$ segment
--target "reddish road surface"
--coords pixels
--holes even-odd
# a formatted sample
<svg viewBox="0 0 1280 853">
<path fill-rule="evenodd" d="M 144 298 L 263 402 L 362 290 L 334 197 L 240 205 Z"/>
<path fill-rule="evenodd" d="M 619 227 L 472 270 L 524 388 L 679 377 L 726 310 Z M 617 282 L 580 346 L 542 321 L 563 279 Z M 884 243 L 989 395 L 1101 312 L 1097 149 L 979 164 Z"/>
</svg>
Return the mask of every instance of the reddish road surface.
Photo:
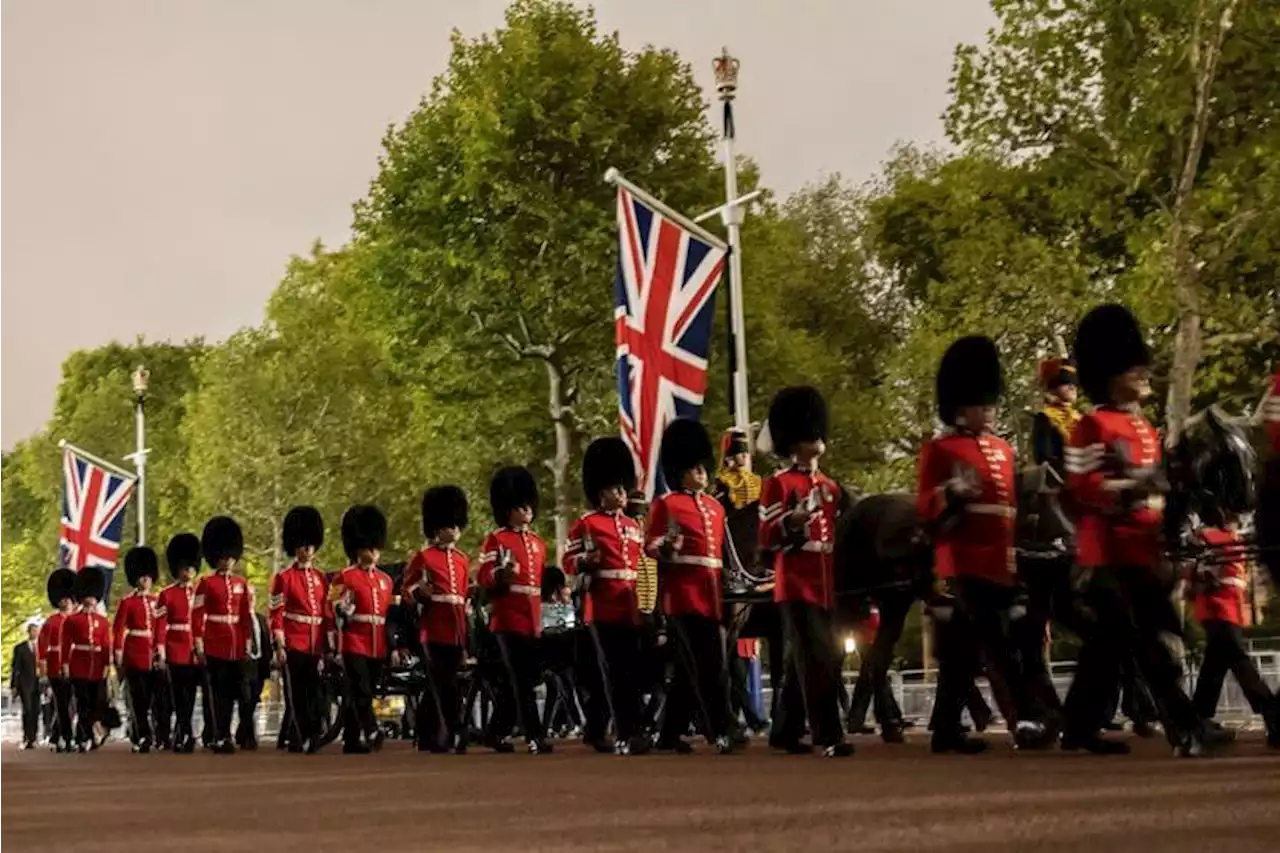
<svg viewBox="0 0 1280 853">
<path fill-rule="evenodd" d="M 920 740 L 897 748 L 860 738 L 858 757 L 844 761 L 774 755 L 758 744 L 743 754 L 619 758 L 589 754 L 575 745 L 550 756 L 511 755 L 421 756 L 396 743 L 378 756 L 292 756 L 271 750 L 233 756 L 133 756 L 118 744 L 85 756 L 3 751 L 1 839 L 6 852 L 54 848 L 60 853 L 130 851 L 339 851 L 457 850 L 518 852 L 589 850 L 907 851 L 1090 850 L 1279 851 L 1280 847 L 1280 754 L 1266 751 L 1256 734 L 1215 760 L 1175 760 L 1160 741 L 1135 741 L 1136 754 L 1118 759 L 1056 753 L 1015 755 L 1003 746 L 981 757 L 932 756 Z"/>
</svg>

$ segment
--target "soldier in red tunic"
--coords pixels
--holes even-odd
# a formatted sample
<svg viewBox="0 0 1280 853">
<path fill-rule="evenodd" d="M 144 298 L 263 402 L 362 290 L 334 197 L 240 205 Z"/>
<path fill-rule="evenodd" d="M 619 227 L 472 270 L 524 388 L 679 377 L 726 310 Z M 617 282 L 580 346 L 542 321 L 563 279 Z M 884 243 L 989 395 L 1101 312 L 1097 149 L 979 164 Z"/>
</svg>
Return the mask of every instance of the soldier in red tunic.
<svg viewBox="0 0 1280 853">
<path fill-rule="evenodd" d="M 998 349 L 989 338 L 974 336 L 956 340 L 943 355 L 936 381 L 939 415 L 947 430 L 924 445 L 919 464 L 918 512 L 934 533 L 935 573 L 945 592 L 933 613 L 946 629 L 938 642 L 940 667 L 935 706 L 932 751 L 970 753 L 984 751 L 985 741 L 967 738 L 961 730 L 960 715 L 983 659 L 1006 686 L 1013 706 L 1006 711 L 1018 748 L 1048 747 L 1052 737 L 1041 720 L 1043 711 L 1034 703 L 1013 653 L 1006 623 L 1015 603 L 1014 527 L 1016 516 L 1014 450 L 991 431 L 1003 385 Z"/>
<path fill-rule="evenodd" d="M 247 581 L 234 573 L 235 564 L 243 554 L 243 536 L 239 525 L 230 517 L 221 516 L 211 519 L 205 526 L 201 538 L 202 555 L 215 573 L 200 580 L 195 592 L 192 625 L 197 658 L 204 660 L 206 676 L 205 688 L 212 693 L 213 751 L 224 754 L 234 753 L 236 749 L 231 730 L 235 705 L 251 705 L 247 660 L 250 630 L 253 617 Z M 241 742 L 243 748 L 256 749 L 256 741 L 247 738 Z"/>
<path fill-rule="evenodd" d="M 160 656 L 156 640 L 157 596 L 151 591 L 158 576 L 158 560 L 154 551 L 147 546 L 131 548 L 125 558 L 126 577 L 134 590 L 119 601 L 113 625 L 113 644 L 116 668 L 128 685 L 131 716 L 131 737 L 134 753 L 149 753 L 153 740 L 151 721 L 153 701 L 156 694 L 157 672 Z"/>
<path fill-rule="evenodd" d="M 424 493 L 421 506 L 422 530 L 430 545 L 414 556 L 404 571 L 402 599 L 416 604 L 419 614 L 418 629 L 429 670 L 429 683 L 419 700 L 417 721 L 417 749 L 441 754 L 453 749 L 460 753 L 467 751 L 467 728 L 465 716 L 461 712 L 459 674 L 466 652 L 468 633 L 466 605 L 469 582 L 469 557 L 456 545 L 468 523 L 468 503 L 464 491 L 455 485 L 432 487 Z"/>
<path fill-rule="evenodd" d="M 1119 679 L 1123 659 L 1134 658 L 1158 705 L 1167 738 L 1181 756 L 1199 755 L 1215 742 L 1180 685 L 1181 670 L 1159 636 L 1179 623 L 1160 573 L 1163 548 L 1161 539 L 1163 510 L 1160 438 L 1141 412 L 1142 401 L 1150 395 L 1148 372 L 1149 353 L 1135 318 L 1126 308 L 1111 303 L 1091 310 L 1079 324 L 1074 347 L 1081 387 L 1097 408 L 1076 424 L 1066 454 L 1067 486 L 1077 517 L 1077 565 L 1084 575 L 1084 599 L 1095 617 L 1083 640 L 1074 681 L 1064 704 L 1063 747 L 1103 753 L 1128 751 L 1126 744 L 1103 739 L 1097 734 Z"/>
<path fill-rule="evenodd" d="M 626 515 L 627 496 L 636 483 L 635 462 L 623 439 L 613 436 L 594 440 L 585 451 L 582 474 L 585 497 L 594 510 L 578 519 L 569 531 L 565 554 L 565 572 L 582 576 L 586 589 L 585 621 L 592 643 L 595 661 L 588 696 L 586 741 L 600 751 L 626 755 L 644 751 L 646 745 L 635 736 L 640 706 L 639 676 L 641 641 L 641 621 L 637 591 L 637 572 L 643 547 L 643 533 L 638 523 Z M 611 719 L 614 727 L 614 740 L 606 740 L 606 730 Z"/>
<path fill-rule="evenodd" d="M 788 464 L 765 479 L 760 504 L 759 541 L 775 572 L 774 600 L 778 603 L 785 637 L 786 665 L 781 682 L 782 698 L 769 745 L 793 753 L 809 753 L 810 747 L 801 743 L 807 717 L 814 745 L 829 757 L 851 756 L 854 748 L 844 741 L 839 716 L 839 676 L 843 655 L 837 647 L 832 616 L 835 604 L 833 554 L 837 521 L 844 496 L 839 484 L 819 470 L 819 461 L 826 449 L 827 409 L 821 394 L 812 387 L 783 388 L 775 397 L 769 411 L 765 446 Z"/>
<path fill-rule="evenodd" d="M 324 575 L 314 564 L 314 557 L 324 541 L 324 520 L 314 507 L 303 506 L 290 509 L 283 522 L 282 549 L 294 562 L 272 578 L 269 596 L 269 623 L 277 665 L 284 679 L 286 704 L 284 732 L 289 751 L 293 753 L 314 753 L 320 746 L 322 706 L 321 667 L 332 615 L 328 600 L 328 584 Z"/>
<path fill-rule="evenodd" d="M 195 577 L 200 569 L 201 551 L 200 539 L 194 533 L 186 532 L 173 536 L 166 546 L 166 561 L 169 573 L 175 582 L 165 587 L 158 595 L 155 629 L 158 650 L 166 684 L 158 685 L 157 744 L 170 745 L 174 752 L 191 754 L 195 749 L 192 721 L 197 690 L 201 680 L 201 667 L 196 659 L 192 626 L 195 594 Z M 170 716 L 175 717 L 174 736 L 170 742 Z M 211 697 L 206 697 L 205 704 L 209 706 Z"/>
<path fill-rule="evenodd" d="M 61 647 L 65 621 L 75 610 L 73 589 L 76 575 L 71 569 L 59 568 L 51 574 L 47 582 L 48 598 L 55 611 L 41 627 L 37 642 L 43 674 L 48 678 L 53 698 L 55 717 L 55 727 L 49 739 L 55 752 L 68 752 L 72 750 L 73 732 L 71 720 L 72 687 L 64 672 Z"/>
<path fill-rule="evenodd" d="M 343 730 L 343 753 L 364 754 L 381 748 L 383 737 L 377 726 L 372 704 L 375 686 L 380 682 L 388 655 L 387 614 L 394 596 L 392 579 L 377 567 L 377 561 L 386 542 L 387 523 L 382 511 L 371 505 L 354 505 L 344 514 L 341 526 L 344 550 L 351 564 L 332 580 L 329 596 L 338 630 L 336 645 L 339 650 L 347 697 Z"/>
<path fill-rule="evenodd" d="M 523 729 L 531 754 L 551 753 L 535 698 L 535 688 L 541 677 L 541 658 L 540 651 L 542 578 L 547 546 L 530 528 L 538 509 L 538 489 L 532 474 L 525 467 L 505 467 L 495 473 L 490 483 L 490 503 L 497 529 L 489 534 L 482 545 L 478 575 L 478 585 L 487 591 L 492 608 L 489 627 L 504 663 L 512 691 L 510 703 L 497 703 L 490 720 L 487 742 L 497 752 L 510 752 L 514 749 L 508 740 L 515 724 Z"/>
<path fill-rule="evenodd" d="M 714 452 L 706 429 L 696 420 L 680 418 L 671 422 L 663 435 L 660 456 L 663 477 L 671 491 L 654 500 L 649 518 L 646 551 L 659 562 L 660 605 L 666 616 L 670 636 L 675 645 L 676 667 L 656 748 L 689 754 L 693 746 L 682 738 L 694 718 L 706 737 L 722 755 L 734 749 L 729 733 L 728 673 L 723 626 L 722 568 L 732 546 L 726 529 L 724 507 L 707 493 Z"/>
<path fill-rule="evenodd" d="M 81 608 L 67 617 L 62 627 L 61 656 L 64 677 L 70 680 L 75 699 L 76 711 L 75 739 L 77 751 L 86 752 L 93 744 L 94 724 L 101 722 L 99 715 L 105 705 L 106 680 L 112 658 L 112 642 L 110 625 L 106 617 L 97 611 L 98 604 L 106 588 L 106 577 L 100 568 L 90 566 L 83 569 L 75 576 L 73 593 Z"/>
</svg>

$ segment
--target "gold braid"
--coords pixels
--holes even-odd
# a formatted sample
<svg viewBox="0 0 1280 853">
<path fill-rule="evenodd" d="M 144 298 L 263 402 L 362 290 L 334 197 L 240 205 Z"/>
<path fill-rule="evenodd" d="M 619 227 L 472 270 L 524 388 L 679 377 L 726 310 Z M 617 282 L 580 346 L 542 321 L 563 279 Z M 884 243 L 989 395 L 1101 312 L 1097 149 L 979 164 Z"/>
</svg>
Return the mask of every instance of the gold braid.
<svg viewBox="0 0 1280 853">
<path fill-rule="evenodd" d="M 1047 401 L 1042 412 L 1057 431 L 1061 434 L 1064 444 L 1069 441 L 1075 426 L 1083 416 L 1075 408 L 1069 405 L 1055 400 Z"/>
</svg>

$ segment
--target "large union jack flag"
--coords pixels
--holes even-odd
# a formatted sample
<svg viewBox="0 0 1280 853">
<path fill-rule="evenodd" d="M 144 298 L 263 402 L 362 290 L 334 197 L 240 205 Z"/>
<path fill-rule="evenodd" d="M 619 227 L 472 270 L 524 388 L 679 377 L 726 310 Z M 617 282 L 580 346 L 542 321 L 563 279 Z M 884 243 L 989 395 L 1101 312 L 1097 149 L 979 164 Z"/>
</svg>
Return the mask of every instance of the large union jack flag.
<svg viewBox="0 0 1280 853">
<path fill-rule="evenodd" d="M 114 568 L 119 550 L 125 509 L 136 482 L 134 478 L 107 470 L 82 456 L 68 445 L 63 452 L 64 484 L 61 521 L 60 564 L 77 571 L 89 566 Z"/>
<path fill-rule="evenodd" d="M 696 417 L 704 400 L 715 291 L 724 266 L 725 250 L 695 234 L 636 197 L 624 187 L 619 187 L 617 198 L 619 250 L 615 291 L 616 363 L 622 435 L 636 458 L 640 484 L 649 498 L 665 490 L 658 461 L 661 438 L 666 425 L 676 417 Z"/>
</svg>

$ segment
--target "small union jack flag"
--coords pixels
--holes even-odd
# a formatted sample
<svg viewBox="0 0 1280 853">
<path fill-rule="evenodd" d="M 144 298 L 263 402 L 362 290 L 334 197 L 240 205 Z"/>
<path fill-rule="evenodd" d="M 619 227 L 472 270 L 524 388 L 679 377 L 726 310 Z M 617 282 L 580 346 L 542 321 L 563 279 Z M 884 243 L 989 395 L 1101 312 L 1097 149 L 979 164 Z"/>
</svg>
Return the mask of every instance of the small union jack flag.
<svg viewBox="0 0 1280 853">
<path fill-rule="evenodd" d="M 619 186 L 617 197 L 619 248 L 615 293 L 616 364 L 622 434 L 636 459 L 640 485 L 648 498 L 665 490 L 658 461 L 662 435 L 668 422 L 677 417 L 697 417 L 702 404 L 707 381 L 707 361 L 714 310 L 714 294 L 724 266 L 726 252 L 722 245 L 713 244 Z"/>
<path fill-rule="evenodd" d="M 86 458 L 68 444 L 63 453 L 64 485 L 61 520 L 60 565 L 78 571 L 88 566 L 98 566 L 109 570 L 114 568 L 119 550 L 125 509 L 137 479 L 106 469 Z"/>
</svg>

